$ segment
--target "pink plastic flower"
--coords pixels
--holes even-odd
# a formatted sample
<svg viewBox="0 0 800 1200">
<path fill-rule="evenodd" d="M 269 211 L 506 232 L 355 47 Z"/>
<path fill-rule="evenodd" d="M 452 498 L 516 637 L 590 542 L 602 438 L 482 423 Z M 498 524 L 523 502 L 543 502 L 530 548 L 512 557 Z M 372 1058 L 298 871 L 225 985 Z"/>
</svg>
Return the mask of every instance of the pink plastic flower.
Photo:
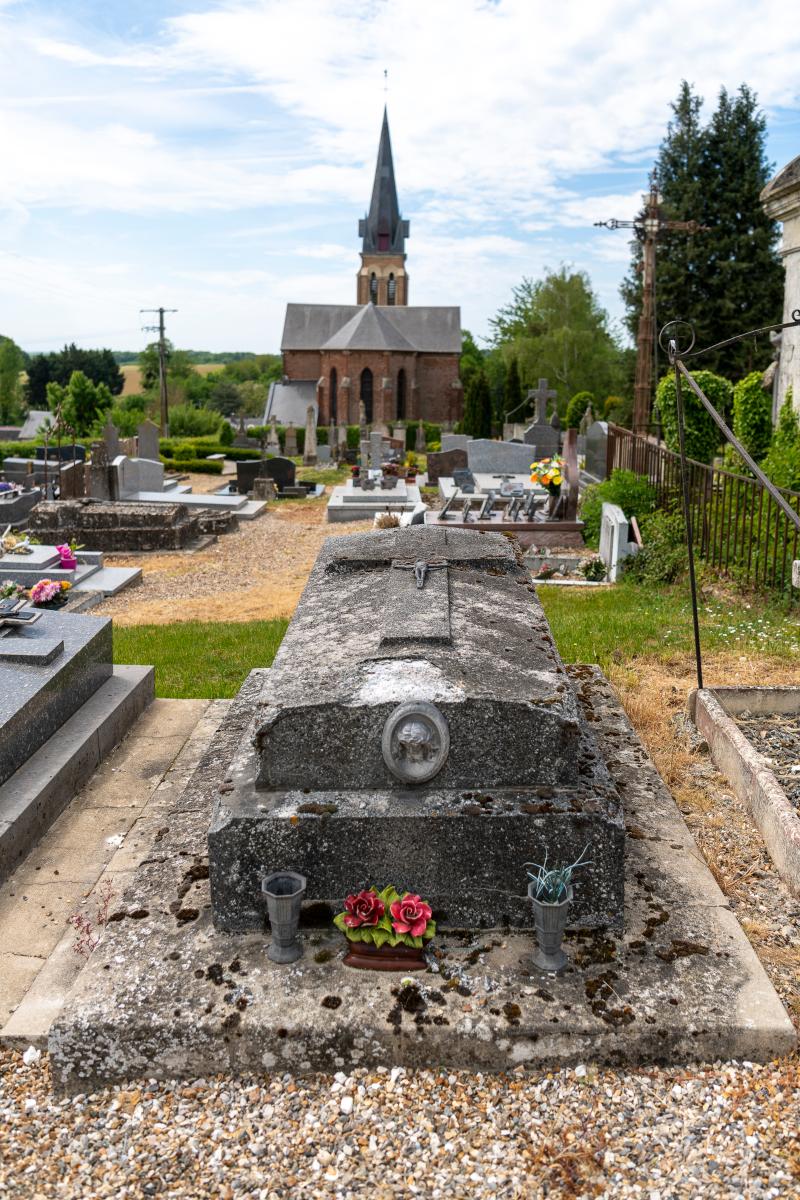
<svg viewBox="0 0 800 1200">
<path fill-rule="evenodd" d="M 71 547 L 67 544 L 62 544 L 55 547 L 62 559 L 66 558 L 68 559 L 73 557 Z"/>
<path fill-rule="evenodd" d="M 347 913 L 344 917 L 344 923 L 351 928 L 356 928 L 362 925 L 376 926 L 385 913 L 385 904 L 374 891 L 364 890 L 359 893 L 347 896 L 345 900 L 345 908 Z"/>
<path fill-rule="evenodd" d="M 393 929 L 397 933 L 407 933 L 414 937 L 422 936 L 432 915 L 431 907 L 418 895 L 410 893 L 404 897 L 392 903 L 390 909 Z"/>
<path fill-rule="evenodd" d="M 51 601 L 60 593 L 61 588 L 59 583 L 47 579 L 43 579 L 33 585 L 30 591 L 30 598 L 32 603 L 40 605 Z"/>
</svg>

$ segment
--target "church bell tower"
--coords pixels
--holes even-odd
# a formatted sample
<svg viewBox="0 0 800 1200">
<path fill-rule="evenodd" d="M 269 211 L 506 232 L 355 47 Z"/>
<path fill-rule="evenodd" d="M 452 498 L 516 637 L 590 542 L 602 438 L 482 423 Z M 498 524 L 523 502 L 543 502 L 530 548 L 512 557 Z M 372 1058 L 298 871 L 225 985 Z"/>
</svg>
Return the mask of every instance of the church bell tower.
<svg viewBox="0 0 800 1200">
<path fill-rule="evenodd" d="M 409 235 L 409 221 L 401 218 L 395 180 L 387 113 L 385 108 L 369 213 L 359 223 L 359 235 L 362 239 L 361 264 L 357 278 L 357 303 L 361 306 L 370 302 L 383 306 L 406 306 L 408 302 L 408 278 L 405 268 L 405 240 Z"/>
</svg>

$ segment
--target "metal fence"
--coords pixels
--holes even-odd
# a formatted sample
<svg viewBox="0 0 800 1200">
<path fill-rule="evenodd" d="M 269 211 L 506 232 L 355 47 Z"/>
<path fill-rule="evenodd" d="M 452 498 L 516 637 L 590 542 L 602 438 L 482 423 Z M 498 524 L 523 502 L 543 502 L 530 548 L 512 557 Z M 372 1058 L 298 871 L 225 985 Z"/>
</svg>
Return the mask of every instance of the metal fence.
<svg viewBox="0 0 800 1200">
<path fill-rule="evenodd" d="M 758 479 L 687 459 L 690 506 L 696 552 L 711 566 L 744 584 L 785 592 L 791 589 L 792 563 L 798 556 L 798 529 Z M 681 480 L 680 457 L 652 440 L 610 423 L 607 454 L 608 474 L 614 469 L 626 469 L 647 477 L 656 490 L 658 508 L 681 512 Z M 780 494 L 800 517 L 800 493 L 779 488 Z"/>
</svg>

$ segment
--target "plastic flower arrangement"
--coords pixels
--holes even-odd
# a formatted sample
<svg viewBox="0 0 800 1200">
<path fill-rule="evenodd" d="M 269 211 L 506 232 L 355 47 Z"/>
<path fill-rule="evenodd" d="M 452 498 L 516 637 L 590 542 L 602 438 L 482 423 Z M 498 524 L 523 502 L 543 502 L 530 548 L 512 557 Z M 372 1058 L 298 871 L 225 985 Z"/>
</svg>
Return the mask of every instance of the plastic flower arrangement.
<svg viewBox="0 0 800 1200">
<path fill-rule="evenodd" d="M 31 602 L 36 606 L 41 607 L 49 606 L 57 607 L 66 600 L 66 592 L 72 587 L 68 581 L 54 581 L 47 579 L 42 579 L 32 586 L 29 594 Z"/>
<path fill-rule="evenodd" d="M 420 949 L 424 943 L 435 935 L 437 924 L 431 919 L 432 909 L 419 895 L 408 892 L 401 894 L 390 884 L 379 892 L 373 887 L 347 896 L 345 900 L 345 911 L 334 916 L 334 923 L 350 941 L 371 943 L 378 947 L 403 945 Z"/>
<path fill-rule="evenodd" d="M 25 588 L 21 585 L 11 580 L 5 580 L 0 583 L 0 599 L 21 599 L 27 596 Z"/>
<path fill-rule="evenodd" d="M 553 495 L 558 495 L 564 476 L 564 470 L 565 460 L 557 457 L 550 457 L 531 464 L 531 482 L 535 484 L 541 484 Z"/>
</svg>

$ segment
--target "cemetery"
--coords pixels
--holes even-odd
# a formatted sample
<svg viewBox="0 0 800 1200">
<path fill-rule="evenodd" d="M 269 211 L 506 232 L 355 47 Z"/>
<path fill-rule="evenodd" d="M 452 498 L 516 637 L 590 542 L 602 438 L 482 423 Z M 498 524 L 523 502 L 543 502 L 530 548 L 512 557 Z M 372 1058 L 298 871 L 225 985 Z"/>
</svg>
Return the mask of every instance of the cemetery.
<svg viewBox="0 0 800 1200">
<path fill-rule="evenodd" d="M 236 60 L 243 43 L 270 47 L 275 15 L 238 10 L 124 19 L 112 2 L 106 21 L 138 41 L 135 59 L 65 15 L 63 41 L 27 39 L 22 60 L 83 156 L 69 177 L 69 220 L 11 145 L 13 224 L 10 278 L 20 342 L 0 337 L 0 1197 L 54 1197 L 506 1197 L 647 1200 L 800 1196 L 800 257 L 800 157 L 772 174 L 795 129 L 789 30 L 748 62 L 764 100 L 738 78 L 742 29 L 733 9 L 708 43 L 696 12 L 677 67 L 635 12 L 625 43 L 605 12 L 594 77 L 573 88 L 594 30 L 553 27 L 545 87 L 533 86 L 523 47 L 542 39 L 541 14 L 463 5 L 448 57 L 433 53 L 436 14 L 420 18 L 432 67 L 405 41 L 426 104 L 398 107 L 403 157 L 424 142 L 439 174 L 412 174 L 428 246 L 411 272 L 389 127 L 389 67 L 372 192 L 353 230 L 354 303 L 332 303 L 341 269 L 338 225 L 363 166 L 345 110 L 365 100 L 351 63 L 378 63 L 370 48 L 407 35 L 402 13 L 286 11 L 266 76 Z M 76 104 L 110 62 L 121 81 L 112 129 L 132 165 L 115 202 Z M 73 332 L 103 303 L 121 326 L 152 267 L 138 234 L 149 237 L 173 292 L 142 294 L 146 349 L 88 348 Z M 58 256 L 41 312 L 27 283 L 54 228 L 83 255 L 80 273 Z M 175 90 L 214 97 L 214 165 L 195 194 L 182 179 L 212 145 L 202 103 L 188 123 Z M 640 209 L 590 221 L 616 177 L 647 182 Z M 719 96 L 705 101 L 687 81 L 667 109 L 672 75 L 706 78 L 708 45 L 719 49 Z M 555 251 L 563 265 L 517 281 L 512 271 Z M 607 234 L 620 229 L 632 237 L 624 280 Z M 435 96 L 444 85 L 463 108 L 465 139 Z M 97 259 L 85 217 L 94 211 L 108 261 Z M 665 133 L 654 156 L 652 103 L 663 108 Z M 31 145 L 65 155 L 31 120 Z M 313 15 L 313 75 L 299 50 Z M 186 256 L 189 244 L 214 254 L 213 270 Z M 87 199 L 83 160 L 104 183 Z M 15 112 L 33 100 L 17 72 Z M 489 101 L 488 60 L 503 64 Z"/>
</svg>

